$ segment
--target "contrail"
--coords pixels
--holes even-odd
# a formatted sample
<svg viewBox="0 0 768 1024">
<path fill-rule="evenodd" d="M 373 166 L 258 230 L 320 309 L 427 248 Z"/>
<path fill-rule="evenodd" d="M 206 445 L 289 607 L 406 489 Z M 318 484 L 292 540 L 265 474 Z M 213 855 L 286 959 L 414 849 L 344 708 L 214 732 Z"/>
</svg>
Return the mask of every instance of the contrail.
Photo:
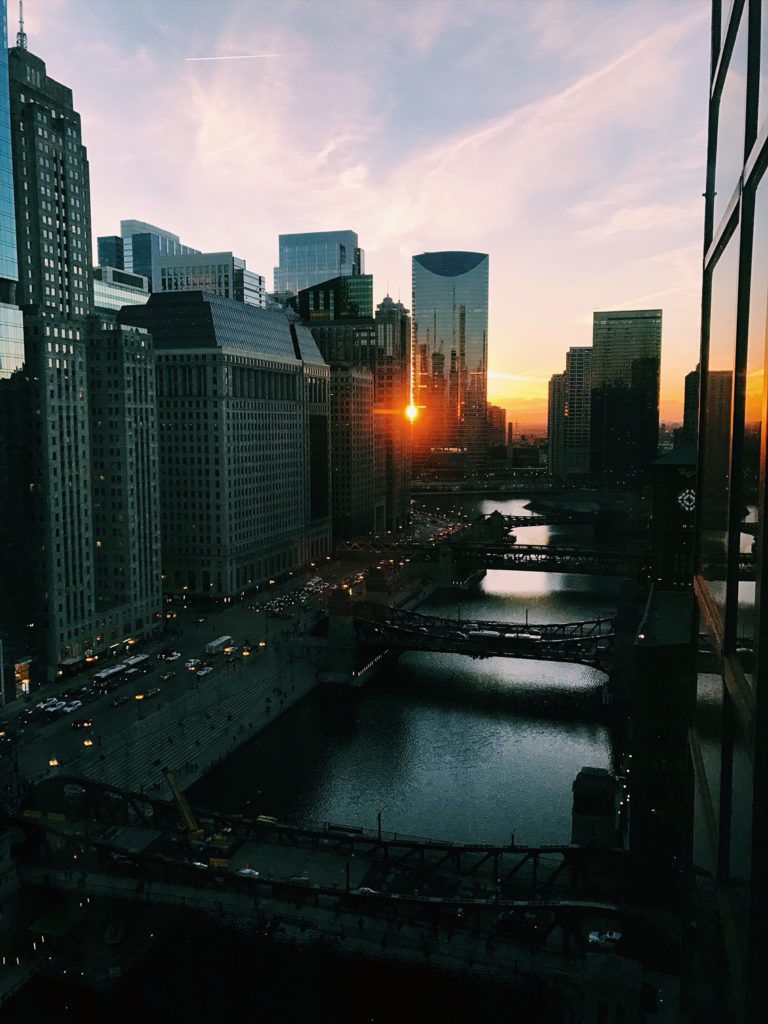
<svg viewBox="0 0 768 1024">
<path fill-rule="evenodd" d="M 228 60 L 245 59 L 268 58 L 274 58 L 295 55 L 291 53 L 260 53 L 262 54 L 240 55 L 214 56 L 188 57 L 184 58 L 185 61 L 211 61 Z"/>
</svg>

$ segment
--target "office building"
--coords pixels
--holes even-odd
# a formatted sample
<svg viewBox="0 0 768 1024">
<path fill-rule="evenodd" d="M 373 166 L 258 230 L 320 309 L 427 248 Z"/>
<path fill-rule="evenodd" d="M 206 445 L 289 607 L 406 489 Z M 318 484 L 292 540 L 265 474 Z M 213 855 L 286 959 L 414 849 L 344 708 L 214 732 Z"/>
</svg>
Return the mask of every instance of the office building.
<svg viewBox="0 0 768 1024">
<path fill-rule="evenodd" d="M 564 372 L 551 376 L 548 387 L 548 422 L 547 445 L 547 461 L 549 474 L 557 478 L 564 478 L 567 474 L 567 468 L 565 438 L 565 417 L 567 386 L 567 376 Z"/>
<path fill-rule="evenodd" d="M 279 265 L 274 270 L 274 292 L 296 295 L 302 290 L 337 277 L 364 274 L 364 251 L 359 247 L 357 233 L 350 230 L 337 231 L 281 234 L 279 238 Z"/>
<path fill-rule="evenodd" d="M 598 482 L 637 484 L 645 479 L 647 467 L 657 456 L 659 423 L 659 384 L 662 324 L 662 310 L 631 311 L 595 312 L 593 316 L 593 340 L 591 364 L 590 455 L 590 473 Z"/>
<path fill-rule="evenodd" d="M 370 370 L 360 366 L 333 364 L 331 368 L 330 380 L 331 466 L 331 500 L 334 541 L 372 534 L 376 525 L 377 467 L 370 454 L 375 451 L 374 426 L 374 379 Z"/>
<path fill-rule="evenodd" d="M 93 494 L 93 574 L 95 601 L 94 646 L 97 650 L 114 645 L 129 636 L 145 634 L 158 621 L 162 606 L 160 548 L 158 440 L 155 383 L 155 358 L 152 339 L 145 330 L 120 324 L 115 317 L 95 316 L 90 321 L 88 335 L 88 392 L 90 419 L 90 459 Z"/>
<path fill-rule="evenodd" d="M 566 384 L 564 437 L 566 453 L 566 476 L 577 477 L 585 478 L 589 473 L 590 451 L 591 383 L 592 349 L 588 347 L 570 347 L 566 357 Z"/>
<path fill-rule="evenodd" d="M 308 330 L 282 314 L 203 292 L 153 293 L 146 305 L 124 308 L 119 316 L 124 323 L 146 328 L 154 340 L 157 368 L 162 559 L 166 590 L 224 601 L 278 574 L 292 570 L 328 555 L 331 545 L 329 463 L 329 408 L 330 372 Z"/>
<path fill-rule="evenodd" d="M 407 411 L 410 405 L 411 339 L 411 326 L 408 311 L 403 304 L 386 295 L 375 311 L 376 343 L 376 359 L 372 369 L 374 375 L 376 444 L 378 459 L 383 462 L 386 530 L 393 532 L 407 527 L 410 521 L 411 423 Z"/>
<path fill-rule="evenodd" d="M 154 602 L 147 585 L 136 595 L 118 585 L 117 565 L 128 575 L 139 568 L 138 555 L 156 540 L 151 507 L 157 490 L 156 472 L 148 478 L 141 452 L 156 429 L 153 399 L 135 400 L 135 388 L 152 370 L 138 370 L 129 358 L 121 359 L 118 350 L 134 342 L 115 327 L 107 339 L 101 319 L 94 316 L 92 269 L 90 265 L 90 205 L 88 160 L 70 90 L 47 76 L 44 62 L 20 45 L 9 52 L 13 168 L 19 261 L 17 299 L 24 315 L 24 368 L 11 379 L 4 425 L 11 433 L 11 456 L 19 467 L 24 496 L 13 527 L 18 560 L 27 568 L 18 590 L 18 606 L 35 626 L 27 645 L 35 651 L 39 678 L 52 678 L 60 668 L 106 646 L 110 637 L 120 640 L 151 630 L 160 611 L 158 580 L 154 583 Z M 97 566 L 97 539 L 105 550 L 120 548 L 106 581 Z M 108 525 L 96 514 L 95 499 L 103 484 L 109 491 Z M 108 445 L 110 469 L 94 471 L 93 456 Z M 109 354 L 103 365 L 103 378 L 90 366 L 93 350 Z M 98 520 L 102 536 L 93 535 Z M 123 528 L 132 536 L 116 537 Z"/>
<path fill-rule="evenodd" d="M 301 290 L 291 304 L 303 321 L 311 326 L 317 323 L 356 320 L 369 320 L 373 315 L 373 280 L 372 275 L 341 276 L 317 284 Z"/>
<path fill-rule="evenodd" d="M 450 251 L 418 254 L 412 258 L 412 326 L 414 402 L 421 412 L 414 424 L 413 445 L 414 470 L 422 470 L 448 462 L 469 472 L 474 471 L 484 458 L 487 402 L 488 256 L 482 253 Z"/>
<path fill-rule="evenodd" d="M 159 258 L 163 256 L 196 254 L 200 251 L 181 243 L 179 236 L 162 228 L 137 220 L 130 219 L 120 221 L 121 232 L 120 236 L 100 236 L 97 240 L 97 249 L 99 265 L 112 267 L 145 277 L 149 280 L 151 287 L 154 277 L 154 269 Z"/>
<path fill-rule="evenodd" d="M 100 266 L 92 269 L 94 310 L 116 312 L 125 305 L 142 304 L 149 299 L 149 283 L 145 277 L 128 273 L 110 266 Z"/>
<path fill-rule="evenodd" d="M 698 663 L 689 734 L 695 785 L 693 856 L 701 889 L 717 909 L 707 946 L 714 951 L 707 965 L 724 998 L 711 1010 L 718 1020 L 755 1024 L 764 1019 L 768 996 L 768 874 L 768 650 L 764 642 L 768 572 L 765 502 L 765 374 L 768 278 L 768 95 L 764 88 L 768 66 L 768 37 L 764 31 L 768 8 L 759 2 L 718 3 L 712 3 L 712 54 L 708 95 L 709 136 L 704 227 L 703 313 L 700 370 L 701 408 L 698 469 L 697 560 L 694 583 L 697 613 Z"/>
<path fill-rule="evenodd" d="M 188 255 L 162 255 L 155 260 L 152 290 L 156 292 L 175 291 L 204 291 L 263 308 L 266 304 L 265 282 L 263 277 L 247 269 L 245 260 L 234 256 L 232 252 L 211 252 Z"/>
<path fill-rule="evenodd" d="M 497 453 L 499 449 L 504 449 L 506 445 L 507 426 L 506 421 L 507 414 L 504 408 L 488 403 L 487 408 L 487 438 L 486 443 L 489 450 L 493 448 Z"/>
<path fill-rule="evenodd" d="M 361 274 L 350 277 L 339 277 L 301 291 L 291 303 L 311 330 L 321 352 L 330 365 L 342 364 L 367 368 L 373 376 L 374 396 L 374 450 L 368 454 L 366 463 L 375 465 L 376 510 L 374 531 L 378 534 L 403 528 L 409 522 L 410 502 L 410 423 L 405 415 L 410 401 L 410 323 L 406 307 L 387 296 L 378 306 L 373 317 L 373 281 L 370 275 Z"/>
</svg>

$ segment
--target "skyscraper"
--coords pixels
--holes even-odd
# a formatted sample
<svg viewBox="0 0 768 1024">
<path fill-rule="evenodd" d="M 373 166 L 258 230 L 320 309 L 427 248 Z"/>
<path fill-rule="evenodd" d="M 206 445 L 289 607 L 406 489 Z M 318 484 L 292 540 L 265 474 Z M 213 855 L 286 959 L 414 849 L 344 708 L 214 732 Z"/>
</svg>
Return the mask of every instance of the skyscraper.
<svg viewBox="0 0 768 1024">
<path fill-rule="evenodd" d="M 326 361 L 331 365 L 342 364 L 367 368 L 373 376 L 374 426 L 374 448 L 365 461 L 375 467 L 376 516 L 374 528 L 377 534 L 405 527 L 409 518 L 410 486 L 410 424 L 405 415 L 410 399 L 410 326 L 407 309 L 387 296 L 373 314 L 373 278 L 369 275 L 361 274 L 336 278 L 300 291 L 293 304 L 309 327 Z M 367 473 L 367 466 L 361 466 L 359 472 Z"/>
<path fill-rule="evenodd" d="M 121 232 L 120 236 L 100 236 L 97 241 L 98 260 L 100 266 L 109 266 L 146 277 L 151 285 L 157 260 L 160 256 L 198 254 L 198 250 L 181 243 L 179 236 L 167 230 L 142 221 L 130 219 L 120 221 Z"/>
<path fill-rule="evenodd" d="M 567 476 L 567 467 L 565 437 L 565 419 L 567 384 L 567 376 L 564 372 L 551 376 L 548 387 L 548 419 L 547 452 L 548 470 L 551 476 L 561 478 Z"/>
<path fill-rule="evenodd" d="M 302 290 L 337 277 L 364 274 L 364 251 L 359 248 L 357 232 L 349 230 L 336 231 L 283 234 L 279 235 L 279 264 L 274 271 L 275 292 L 297 294 Z"/>
<path fill-rule="evenodd" d="M 321 559 L 330 551 L 329 444 L 329 370 L 307 329 L 288 320 L 287 316 L 205 292 L 153 293 L 146 305 L 126 307 L 120 314 L 123 322 L 148 329 L 154 340 L 157 362 L 157 401 L 160 425 L 158 436 L 163 574 L 167 591 L 214 599 L 229 598 L 275 575 Z"/>
<path fill-rule="evenodd" d="M 593 341 L 591 379 L 590 446 L 590 471 L 593 477 L 605 483 L 633 482 L 642 479 L 649 464 L 657 455 L 659 418 L 659 384 L 662 320 L 662 310 L 595 312 L 593 318 Z"/>
<path fill-rule="evenodd" d="M 414 424 L 414 465 L 420 468 L 439 464 L 445 457 L 462 456 L 466 468 L 473 469 L 484 456 L 487 392 L 488 280 L 489 257 L 483 253 L 447 251 L 421 254 L 412 258 L 413 376 L 414 400 L 421 414 Z"/>
<path fill-rule="evenodd" d="M 725 982 L 717 1019 L 752 1024 L 763 1020 L 768 1002 L 768 717 L 768 652 L 766 622 L 768 591 L 768 540 L 766 508 L 765 402 L 768 271 L 768 142 L 766 137 L 768 50 L 758 31 L 768 15 L 765 3 L 712 3 L 712 50 L 708 91 L 709 135 L 703 246 L 704 259 L 700 377 L 701 399 L 697 495 L 681 491 L 680 502 L 698 501 L 695 575 L 697 672 L 691 686 L 689 740 L 695 788 L 692 844 L 699 886 L 712 908 L 708 945 L 715 948 L 713 982 Z"/>
<path fill-rule="evenodd" d="M 133 635 L 150 631 L 160 613 L 159 565 L 147 556 L 157 545 L 157 469 L 150 454 L 155 428 L 151 339 L 121 329 L 113 317 L 93 317 L 93 281 L 90 263 L 90 205 L 88 160 L 70 90 L 47 76 L 44 62 L 26 50 L 23 34 L 9 55 L 13 169 L 17 236 L 20 240 L 18 300 L 24 315 L 24 369 L 13 375 L 7 403 L 13 428 L 12 451 L 23 454 L 24 498 L 14 534 L 26 571 L 18 589 L 17 604 L 36 625 L 36 651 L 43 674 L 51 679 L 61 665 Z M 109 352 L 111 358 L 98 369 L 95 361 Z M 109 561 L 108 572 L 98 569 Z"/>
<path fill-rule="evenodd" d="M 585 477 L 589 474 L 590 448 L 592 353 L 591 347 L 570 347 L 566 357 L 565 444 L 566 452 L 566 474 L 570 477 Z"/>
<path fill-rule="evenodd" d="M 374 377 L 365 367 L 346 364 L 332 364 L 330 377 L 331 469 L 331 500 L 334 540 L 343 540 L 372 533 L 376 525 L 377 469 L 375 457 L 374 416 Z"/>
</svg>

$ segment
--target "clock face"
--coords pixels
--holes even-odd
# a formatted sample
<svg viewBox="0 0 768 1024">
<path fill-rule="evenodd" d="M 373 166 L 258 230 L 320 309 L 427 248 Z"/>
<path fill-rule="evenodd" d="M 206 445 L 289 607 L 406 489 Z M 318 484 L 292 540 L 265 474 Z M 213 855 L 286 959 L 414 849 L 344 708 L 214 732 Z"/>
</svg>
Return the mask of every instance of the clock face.
<svg viewBox="0 0 768 1024">
<path fill-rule="evenodd" d="M 683 490 L 678 494 L 677 499 L 678 504 L 683 511 L 690 514 L 696 509 L 696 499 L 695 490 L 688 488 Z"/>
</svg>

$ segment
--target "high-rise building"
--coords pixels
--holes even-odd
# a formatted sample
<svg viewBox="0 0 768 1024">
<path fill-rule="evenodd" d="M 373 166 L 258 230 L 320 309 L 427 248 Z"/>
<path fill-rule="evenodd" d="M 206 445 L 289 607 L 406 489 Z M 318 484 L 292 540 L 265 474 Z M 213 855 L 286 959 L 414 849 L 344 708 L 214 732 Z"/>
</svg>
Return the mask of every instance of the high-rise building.
<svg viewBox="0 0 768 1024">
<path fill-rule="evenodd" d="M 593 339 L 591 371 L 590 448 L 590 474 L 603 483 L 636 482 L 644 478 L 648 465 L 657 455 L 659 422 L 659 386 L 662 322 L 662 310 L 595 312 L 593 316 Z"/>
<path fill-rule="evenodd" d="M 487 401 L 488 255 L 483 253 L 449 251 L 420 254 L 412 258 L 412 280 L 413 396 L 420 413 L 414 424 L 413 445 L 414 468 L 421 469 L 460 457 L 466 470 L 473 470 L 484 457 Z"/>
<path fill-rule="evenodd" d="M 571 477 L 585 477 L 589 474 L 590 452 L 591 379 L 592 353 L 591 347 L 570 347 L 566 357 L 566 388 L 564 437 L 566 453 L 566 476 Z"/>
<path fill-rule="evenodd" d="M 302 290 L 337 277 L 364 274 L 364 251 L 359 247 L 357 233 L 350 230 L 281 234 L 279 238 L 279 265 L 274 270 L 274 289 L 276 293 L 288 293 L 296 295 Z"/>
<path fill-rule="evenodd" d="M 101 320 L 93 317 L 93 281 L 90 263 L 90 205 L 88 160 L 70 90 L 49 78 L 43 61 L 27 51 L 23 34 L 9 54 L 13 170 L 19 259 L 18 301 L 24 313 L 24 368 L 12 376 L 7 405 L 13 410 L 4 421 L 13 420 L 11 452 L 22 470 L 24 496 L 15 525 L 16 549 L 27 570 L 18 590 L 18 604 L 35 624 L 34 645 L 41 676 L 52 677 L 61 665 L 106 646 L 110 637 L 119 640 L 151 630 L 160 611 L 158 579 L 135 595 L 118 587 L 116 576 L 97 586 L 97 538 L 105 552 L 119 546 L 117 515 L 133 534 L 112 563 L 130 574 L 138 565 L 138 555 L 156 542 L 156 515 L 151 512 L 158 481 L 139 452 L 155 431 L 154 401 L 135 401 L 136 388 L 152 374 L 146 357 L 139 369 L 132 357 L 118 358 L 118 348 L 130 348 L 135 339 L 112 324 L 108 341 Z M 124 443 L 117 470 L 93 476 L 94 424 L 98 424 L 97 445 Z M 95 496 L 103 482 L 110 494 L 111 520 L 95 538 Z M 90 366 L 92 351 L 108 347 L 112 355 L 100 379 Z M 146 355 L 151 338 L 142 341 Z"/>
<path fill-rule="evenodd" d="M 234 256 L 232 252 L 211 252 L 185 255 L 161 255 L 154 260 L 154 276 L 152 284 L 152 291 L 205 291 L 252 305 L 262 307 L 266 306 L 265 282 L 263 277 L 247 269 L 245 260 Z"/>
<path fill-rule="evenodd" d="M 94 580 L 95 603 L 94 648 L 109 647 L 133 633 L 145 633 L 156 622 L 162 607 L 160 549 L 158 440 L 155 381 L 155 356 L 152 339 L 145 330 L 126 326 L 103 315 L 92 317 L 88 335 L 88 373 L 90 424 L 90 455 L 93 498 Z"/>
<path fill-rule="evenodd" d="M 592 349 L 588 347 L 572 347 L 567 352 L 565 373 L 553 376 L 550 382 L 548 416 L 548 463 L 550 474 L 560 478 L 584 478 L 589 474 L 590 440 L 591 378 Z"/>
<path fill-rule="evenodd" d="M 150 330 L 156 350 L 162 554 L 166 590 L 219 600 L 234 596 L 271 577 L 325 557 L 331 546 L 329 467 L 329 370 L 308 330 L 283 315 L 205 292 L 153 293 L 146 305 L 127 307 L 120 313 L 121 321 Z"/>
<path fill-rule="evenodd" d="M 331 427 L 331 485 L 333 529 L 334 542 L 373 533 L 376 524 L 377 468 L 370 455 L 375 451 L 374 426 L 374 381 L 372 373 L 364 367 L 345 364 L 332 364 L 330 377 L 331 387 L 330 417 Z"/>
<path fill-rule="evenodd" d="M 411 341 L 411 328 L 408 309 L 387 295 L 377 307 L 375 315 L 376 337 L 376 358 L 373 366 L 375 398 L 374 416 L 378 458 L 383 462 L 386 530 L 393 532 L 406 527 L 410 523 L 411 423 L 406 413 L 410 405 Z"/>
<path fill-rule="evenodd" d="M 699 398 L 699 372 L 698 368 L 686 374 L 684 382 L 684 413 L 682 426 L 675 431 L 674 439 L 675 447 L 682 445 L 696 445 L 698 430 Z"/>
<path fill-rule="evenodd" d="M 487 447 L 490 449 L 499 449 L 505 447 L 507 430 L 506 420 L 507 414 L 505 408 L 488 403 L 487 410 Z"/>
<path fill-rule="evenodd" d="M 162 228 L 137 220 L 120 220 L 121 236 L 100 236 L 97 241 L 98 262 L 100 266 L 109 266 L 146 277 L 152 285 L 157 260 L 162 256 L 198 254 L 198 250 L 181 243 L 179 236 Z"/>
<path fill-rule="evenodd" d="M 370 319 L 373 315 L 373 279 L 371 275 L 359 274 L 337 277 L 302 289 L 291 304 L 307 324 L 365 319 Z"/>
<path fill-rule="evenodd" d="M 94 310 L 99 311 L 117 311 L 125 305 L 142 304 L 148 300 L 149 294 L 149 284 L 147 278 L 108 266 L 100 266 L 92 269 L 93 284 Z"/>
<path fill-rule="evenodd" d="M 367 465 L 375 465 L 376 510 L 374 528 L 376 534 L 405 527 L 409 519 L 410 485 L 410 425 L 405 416 L 410 397 L 409 323 L 407 309 L 387 296 L 377 309 L 375 318 L 371 315 L 373 306 L 373 284 L 371 275 L 360 274 L 353 277 L 341 277 L 301 290 L 291 305 L 301 313 L 304 324 L 309 326 L 323 356 L 331 365 L 342 364 L 367 368 L 373 376 L 374 394 L 374 447 L 365 460 Z"/>
<path fill-rule="evenodd" d="M 547 458 L 549 475 L 559 478 L 567 476 L 567 467 L 565 437 L 565 418 L 567 387 L 567 377 L 565 373 L 553 375 L 550 379 L 548 389 L 548 415 Z"/>
<path fill-rule="evenodd" d="M 718 1020 L 755 1024 L 764 1019 L 768 996 L 768 750 L 768 650 L 766 626 L 768 591 L 768 542 L 766 506 L 766 350 L 768 273 L 768 141 L 766 136 L 768 48 L 764 31 L 768 8 L 759 2 L 716 2 L 712 2 L 712 51 L 708 92 L 709 132 L 704 229 L 703 305 L 700 372 L 701 403 L 697 493 L 681 491 L 679 502 L 697 501 L 697 550 L 694 583 L 698 667 L 691 695 L 690 749 L 695 783 L 693 850 L 699 887 L 713 908 L 711 937 L 707 938 L 713 981 L 724 981 L 725 998 L 713 1011 Z"/>
</svg>

